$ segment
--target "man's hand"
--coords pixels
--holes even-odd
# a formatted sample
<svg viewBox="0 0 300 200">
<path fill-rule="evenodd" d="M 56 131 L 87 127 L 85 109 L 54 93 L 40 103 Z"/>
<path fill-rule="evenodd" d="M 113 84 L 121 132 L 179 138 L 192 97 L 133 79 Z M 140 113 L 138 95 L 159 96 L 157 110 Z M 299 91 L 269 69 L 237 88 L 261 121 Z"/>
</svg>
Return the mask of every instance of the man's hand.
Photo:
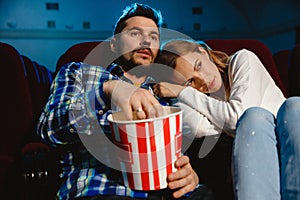
<svg viewBox="0 0 300 200">
<path fill-rule="evenodd" d="M 167 179 L 168 183 L 168 187 L 171 189 L 178 189 L 173 193 L 173 197 L 175 198 L 179 198 L 185 194 L 194 190 L 198 184 L 199 183 L 199 179 L 196 173 L 192 168 L 189 162 L 189 158 L 187 156 L 183 156 L 181 157 L 175 161 L 175 167 L 179 170 L 175 172 L 168 175 Z"/>
<path fill-rule="evenodd" d="M 110 81 L 104 82 L 103 89 L 107 96 L 111 98 L 111 103 L 119 108 L 124 112 L 126 117 L 128 120 L 137 119 L 144 119 L 153 117 L 157 117 L 162 115 L 162 107 L 152 94 L 148 90 L 139 88 L 123 81 L 114 80 Z"/>
</svg>

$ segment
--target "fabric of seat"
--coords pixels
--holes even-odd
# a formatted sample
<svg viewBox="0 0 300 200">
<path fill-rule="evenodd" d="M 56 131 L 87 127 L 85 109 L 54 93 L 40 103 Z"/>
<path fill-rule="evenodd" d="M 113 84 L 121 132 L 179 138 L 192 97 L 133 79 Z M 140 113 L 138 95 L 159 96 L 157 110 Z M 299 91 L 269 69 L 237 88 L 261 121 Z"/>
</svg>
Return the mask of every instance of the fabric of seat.
<svg viewBox="0 0 300 200">
<path fill-rule="evenodd" d="M 277 70 L 276 65 L 274 61 L 273 56 L 270 50 L 266 45 L 261 42 L 257 40 L 247 39 L 225 39 L 227 40 L 219 39 L 213 39 L 209 40 L 205 40 L 205 41 L 212 49 L 217 50 L 223 51 L 230 55 L 239 50 L 244 48 L 249 50 L 255 53 L 261 61 L 274 80 L 277 85 L 281 90 L 286 97 L 288 94 L 286 89 L 281 79 Z"/>
<path fill-rule="evenodd" d="M 46 103 L 50 93 L 50 88 L 53 78 L 52 72 L 45 67 L 32 60 L 26 56 L 22 55 L 27 73 L 27 78 L 29 85 L 30 94 L 32 101 L 32 107 L 33 117 L 32 121 L 33 125 L 30 135 L 26 139 L 25 145 L 22 147 L 21 151 L 22 157 L 20 167 L 21 165 L 21 172 L 24 184 L 23 195 L 28 199 L 54 199 L 55 194 L 58 187 L 59 180 L 58 161 L 55 154 L 49 146 L 44 143 L 36 133 L 36 127 L 38 120 L 43 108 Z"/>
<path fill-rule="evenodd" d="M 26 75 L 27 73 L 22 59 L 19 53 L 15 48 L 8 44 L 0 42 L 0 53 L 1 73 L 0 81 L 2 97 L 0 98 L 1 112 L 1 120 L 0 124 L 1 130 L 0 157 L 0 186 L 1 190 L 7 186 L 9 181 L 13 180 L 16 181 L 14 184 L 17 188 L 18 182 L 15 178 L 18 170 L 14 168 L 20 156 L 20 152 L 21 148 L 24 144 L 24 139 L 29 135 L 33 125 L 32 120 L 33 120 L 32 105 L 30 94 L 28 81 Z"/>
<path fill-rule="evenodd" d="M 284 94 L 287 95 L 287 90 L 278 72 L 271 52 L 267 46 L 261 42 L 257 40 L 244 39 L 240 40 L 229 39 L 225 40 L 219 39 L 212 39 L 204 41 L 213 49 L 223 51 L 230 55 L 234 53 L 239 50 L 244 48 L 254 52 L 260 59 L 268 71 Z M 84 42 L 76 44 L 70 47 L 65 53 L 61 55 L 57 63 L 56 68 L 56 73 L 60 68 L 61 66 L 67 63 L 74 61 L 81 62 L 85 62 L 94 65 L 106 66 L 110 64 L 114 59 L 114 58 L 109 46 L 109 41 L 98 41 L 94 42 Z"/>
<path fill-rule="evenodd" d="M 289 59 L 291 51 L 290 49 L 284 49 L 286 50 L 281 50 L 273 54 L 274 61 L 276 65 L 279 75 L 287 91 L 287 92 L 289 96 L 289 80 L 288 76 L 289 66 Z"/>
<path fill-rule="evenodd" d="M 0 101 L 2 108 L 1 120 L 0 124 L 1 132 L 0 155 L 0 189 L 1 197 L 5 199 L 23 199 L 24 194 L 29 194 L 27 190 L 23 189 L 29 184 L 25 184 L 23 175 L 28 171 L 27 166 L 33 163 L 28 159 L 28 155 L 42 155 L 50 151 L 49 147 L 41 142 L 35 131 L 37 121 L 42 109 L 48 98 L 50 86 L 52 82 L 52 73 L 46 67 L 42 66 L 25 56 L 21 56 L 19 52 L 12 46 L 8 44 L 0 42 L 0 59 L 2 72 L 0 79 L 2 97 Z M 36 177 L 30 182 L 36 184 L 33 191 L 32 189 L 32 194 L 36 193 L 42 186 L 40 183 L 41 179 Z M 43 159 L 38 160 L 49 159 L 43 155 Z M 52 167 L 53 163 L 47 167 Z M 43 187 L 48 187 L 47 185 L 43 185 Z M 37 174 L 40 172 L 36 170 Z M 45 160 L 43 163 L 47 163 Z"/>
<path fill-rule="evenodd" d="M 29 84 L 29 88 L 31 96 L 33 108 L 33 116 L 35 120 L 37 120 L 41 113 L 42 109 L 44 106 L 49 96 L 50 87 L 53 79 L 51 72 L 45 67 L 33 61 L 29 58 L 26 56 L 22 55 L 22 58 L 24 62 L 27 73 L 27 79 Z"/>
<path fill-rule="evenodd" d="M 13 47 L 9 45 L 4 43 L 0 43 L 0 59 L 2 67 L 1 68 L 2 71 L 0 80 L 1 90 L 3 96 L 1 99 L 1 112 L 2 110 L 1 119 L 1 134 L 2 138 L 0 148 L 0 155 L 16 155 L 17 151 L 20 147 L 22 140 L 31 129 L 33 124 L 31 124 L 33 116 L 32 111 L 32 105 L 28 81 L 26 76 L 27 74 L 23 61 L 20 55 L 17 50 Z"/>
<path fill-rule="evenodd" d="M 300 43 L 298 43 L 292 48 L 290 57 L 289 76 L 289 90 L 290 96 L 300 96 Z"/>
<path fill-rule="evenodd" d="M 223 51 L 230 55 L 243 48 L 247 49 L 255 53 L 263 63 L 267 70 L 273 78 L 275 82 L 282 91 L 286 97 L 288 95 L 288 90 L 285 86 L 284 82 L 282 81 L 273 58 L 273 56 L 270 50 L 266 45 L 261 42 L 257 40 L 251 39 L 211 39 L 204 41 L 213 49 Z M 106 67 L 114 60 L 114 56 L 110 49 L 109 41 L 96 41 L 94 42 L 86 42 L 78 43 L 74 45 L 67 49 L 65 53 L 61 55 L 57 62 L 56 69 L 56 74 L 60 67 L 65 64 L 73 61 L 84 62 L 94 65 L 98 65 Z M 285 77 L 284 73 L 282 76 Z"/>
<path fill-rule="evenodd" d="M 65 53 L 61 55 L 57 62 L 56 68 L 56 72 L 55 73 L 65 64 L 71 62 L 84 62 L 93 65 L 99 65 L 105 67 L 106 67 L 114 60 L 113 55 L 110 49 L 109 42 L 110 41 L 97 41 L 93 42 L 84 42 L 76 44 L 67 49 Z"/>
</svg>

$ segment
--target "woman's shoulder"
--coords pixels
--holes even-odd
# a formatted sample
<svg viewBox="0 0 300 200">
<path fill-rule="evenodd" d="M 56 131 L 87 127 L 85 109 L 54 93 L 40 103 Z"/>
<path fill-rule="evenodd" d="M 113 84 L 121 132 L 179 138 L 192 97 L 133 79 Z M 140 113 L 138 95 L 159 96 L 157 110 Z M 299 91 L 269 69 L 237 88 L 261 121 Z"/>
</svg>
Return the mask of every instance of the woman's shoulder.
<svg viewBox="0 0 300 200">
<path fill-rule="evenodd" d="M 239 50 L 232 55 L 232 59 L 236 59 L 237 58 L 242 59 L 257 58 L 257 55 L 253 52 L 247 49 L 242 49 L 240 50 Z"/>
<path fill-rule="evenodd" d="M 244 74 L 249 73 L 251 69 L 249 68 L 255 68 L 255 66 L 259 63 L 260 63 L 258 58 L 255 53 L 246 49 L 243 49 L 239 50 L 232 55 L 229 64 L 229 73 L 234 75 L 235 74 L 240 74 L 240 73 Z"/>
<path fill-rule="evenodd" d="M 255 53 L 249 50 L 245 49 L 241 49 L 236 52 L 231 56 L 230 63 L 231 66 L 238 66 L 243 65 L 247 63 L 250 63 L 259 61 L 259 59 Z"/>
</svg>

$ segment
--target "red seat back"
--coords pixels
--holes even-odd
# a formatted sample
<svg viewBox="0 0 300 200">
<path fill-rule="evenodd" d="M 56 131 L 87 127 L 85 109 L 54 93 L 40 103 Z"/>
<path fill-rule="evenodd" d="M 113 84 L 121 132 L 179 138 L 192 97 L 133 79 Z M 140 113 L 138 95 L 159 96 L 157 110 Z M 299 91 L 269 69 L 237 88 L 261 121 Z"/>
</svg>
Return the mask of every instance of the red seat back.
<svg viewBox="0 0 300 200">
<path fill-rule="evenodd" d="M 271 52 L 268 47 L 261 42 L 257 40 L 246 40 L 248 39 L 240 40 L 230 40 L 213 39 L 204 41 L 212 48 L 218 50 L 223 51 L 230 55 L 241 49 L 245 48 L 255 53 L 263 63 L 267 70 L 273 78 L 275 82 L 287 97 L 287 91 L 280 77 L 278 72 Z M 76 44 L 70 47 L 59 59 L 56 67 L 56 73 L 60 68 L 61 66 L 69 62 L 74 61 L 85 62 L 89 64 L 102 66 L 106 67 L 114 60 L 114 56 L 110 49 L 109 43 L 107 40 L 102 42 L 85 42 Z"/>
<path fill-rule="evenodd" d="M 26 68 L 27 73 L 27 77 L 29 85 L 30 93 L 32 101 L 33 109 L 33 114 L 34 120 L 37 120 L 41 113 L 42 109 L 46 103 L 50 93 L 50 88 L 52 81 L 52 75 L 50 71 L 45 67 L 31 60 L 31 59 L 26 56 L 22 55 L 23 60 Z"/>
<path fill-rule="evenodd" d="M 93 65 L 97 65 L 101 66 L 106 67 L 114 60 L 113 55 L 113 54 L 110 49 L 109 41 L 96 41 L 94 42 L 84 42 L 76 44 L 70 47 L 65 53 L 61 55 L 57 63 L 56 68 L 56 72 L 65 64 L 71 62 L 84 62 Z"/>
<path fill-rule="evenodd" d="M 21 146 L 22 148 L 24 140 L 30 133 L 33 126 L 33 122 L 32 105 L 26 73 L 25 67 L 22 59 L 18 51 L 13 47 L 11 45 L 0 42 L 0 52 L 1 74 L 0 81 L 2 97 L 0 98 L 1 112 L 0 132 L 1 136 L 0 151 L 0 187 L 8 173 L 10 167 L 20 154 Z"/>
<path fill-rule="evenodd" d="M 32 121 L 33 117 L 32 110 L 32 105 L 28 81 L 26 76 L 27 74 L 23 61 L 20 55 L 17 50 L 13 47 L 9 45 L 4 43 L 0 43 L 0 61 L 3 66 L 1 67 L 2 71 L 0 81 L 1 91 L 4 96 L 0 99 L 2 108 L 1 109 L 1 136 L 2 136 L 0 148 L 0 154 L 15 155 L 21 144 L 21 142 L 24 137 L 32 127 Z"/>
<path fill-rule="evenodd" d="M 289 66 L 289 59 L 291 51 L 292 50 L 287 49 L 285 50 L 281 50 L 273 54 L 274 61 L 276 65 L 279 75 L 288 93 L 289 93 L 289 80 L 288 76 Z"/>
<path fill-rule="evenodd" d="M 295 45 L 291 51 L 290 59 L 289 78 L 289 88 L 290 96 L 300 96 L 300 43 L 299 43 Z"/>
</svg>

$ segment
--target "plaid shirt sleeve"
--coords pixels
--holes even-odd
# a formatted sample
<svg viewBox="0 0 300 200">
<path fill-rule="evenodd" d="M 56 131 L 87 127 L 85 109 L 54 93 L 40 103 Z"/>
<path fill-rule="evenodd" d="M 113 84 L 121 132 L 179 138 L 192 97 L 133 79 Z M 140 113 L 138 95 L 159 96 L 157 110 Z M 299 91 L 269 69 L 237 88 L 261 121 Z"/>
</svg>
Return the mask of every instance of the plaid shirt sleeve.
<svg viewBox="0 0 300 200">
<path fill-rule="evenodd" d="M 76 143 L 79 139 L 77 133 L 90 134 L 95 123 L 102 125 L 107 123 L 105 119 L 109 113 L 110 105 L 105 98 L 103 90 L 103 82 L 110 80 L 119 79 L 113 76 L 104 68 L 97 66 L 93 66 L 83 63 L 77 63 L 73 62 L 63 67 L 56 76 L 51 87 L 51 94 L 40 117 L 37 129 L 37 132 L 45 142 L 53 146 L 56 146 L 62 144 L 69 144 Z"/>
</svg>

